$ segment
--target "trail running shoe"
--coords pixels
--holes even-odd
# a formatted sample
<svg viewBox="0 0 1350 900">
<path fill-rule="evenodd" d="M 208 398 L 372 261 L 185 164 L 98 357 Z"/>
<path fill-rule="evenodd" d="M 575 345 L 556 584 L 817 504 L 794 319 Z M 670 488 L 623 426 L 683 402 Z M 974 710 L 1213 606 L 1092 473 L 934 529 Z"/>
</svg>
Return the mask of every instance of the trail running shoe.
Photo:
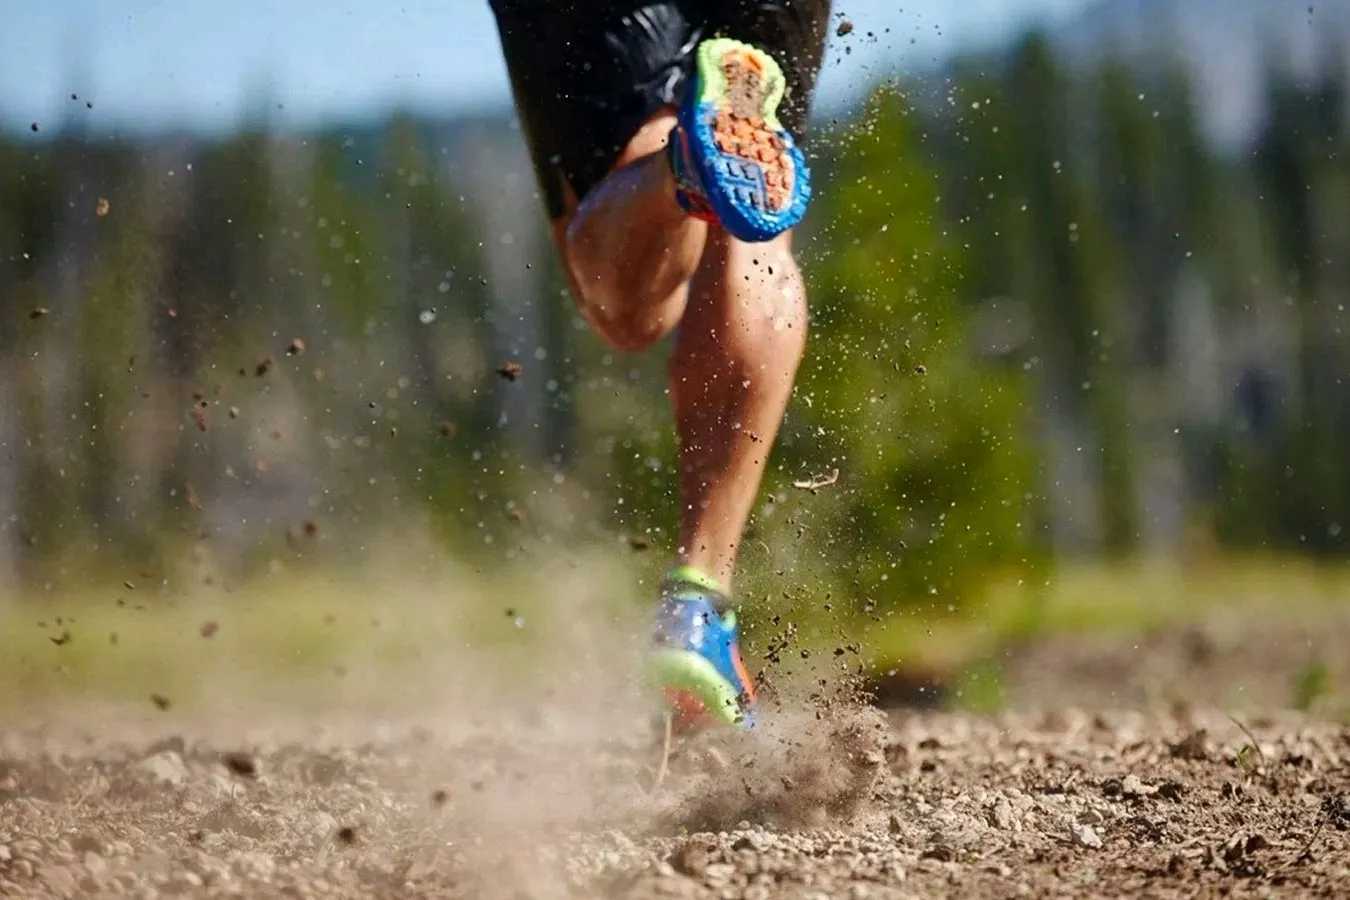
<svg viewBox="0 0 1350 900">
<path fill-rule="evenodd" d="M 695 74 L 679 110 L 667 154 L 678 185 L 676 197 L 684 211 L 704 220 L 719 222 L 731 236 L 746 242 L 765 242 L 797 224 L 804 215 L 811 196 L 810 175 L 803 155 L 776 116 L 787 83 L 777 62 L 762 50 L 732 39 L 716 38 L 701 42 L 696 52 Z"/>
<path fill-rule="evenodd" d="M 741 657 L 736 616 L 714 582 L 688 566 L 673 569 L 663 585 L 654 635 L 655 645 L 651 662 L 652 675 L 672 708 L 674 730 L 689 731 L 718 721 L 747 728 L 753 726 L 754 687 Z"/>
</svg>

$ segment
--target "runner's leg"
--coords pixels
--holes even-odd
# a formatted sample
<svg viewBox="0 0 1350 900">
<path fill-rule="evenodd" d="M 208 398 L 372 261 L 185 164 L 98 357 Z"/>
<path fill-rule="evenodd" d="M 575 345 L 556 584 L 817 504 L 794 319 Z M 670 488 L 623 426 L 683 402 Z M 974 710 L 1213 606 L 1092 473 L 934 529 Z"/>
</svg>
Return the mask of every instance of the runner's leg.
<svg viewBox="0 0 1350 900">
<path fill-rule="evenodd" d="M 746 243 L 714 227 L 700 262 L 671 360 L 670 381 L 680 442 L 683 559 L 730 591 L 740 541 L 787 405 L 806 340 L 807 306 L 803 277 L 792 255 L 791 230 L 767 242 Z M 710 31 L 756 46 L 774 58 L 787 80 L 786 92 L 779 116 L 784 127 L 798 140 L 803 134 L 811 93 L 822 60 L 830 7 L 828 0 L 780 0 L 776 2 L 737 1 L 720 4 Z"/>
<path fill-rule="evenodd" d="M 653 3 L 636 0 L 553 2 L 549 0 L 494 0 L 499 30 L 521 120 L 545 198 L 553 236 L 580 312 L 611 347 L 630 352 L 646 348 L 672 330 L 683 311 L 688 283 L 701 257 L 708 225 L 685 214 L 675 201 L 675 184 L 663 153 L 690 68 L 690 56 L 700 34 L 698 21 L 686 11 L 687 0 Z"/>
</svg>

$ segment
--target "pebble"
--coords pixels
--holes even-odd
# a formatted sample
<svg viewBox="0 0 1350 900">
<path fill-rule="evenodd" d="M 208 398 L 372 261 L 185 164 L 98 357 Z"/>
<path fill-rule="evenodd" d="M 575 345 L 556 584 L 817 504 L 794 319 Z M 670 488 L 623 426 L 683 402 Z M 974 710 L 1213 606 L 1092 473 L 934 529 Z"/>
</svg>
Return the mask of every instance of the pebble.
<svg viewBox="0 0 1350 900">
<path fill-rule="evenodd" d="M 1102 838 L 1094 827 L 1088 824 L 1076 824 L 1073 828 L 1073 835 L 1076 842 L 1085 847 L 1093 849 L 1097 849 L 1103 846 Z"/>
<path fill-rule="evenodd" d="M 189 774 L 187 767 L 182 758 L 177 752 L 170 750 L 164 750 L 145 758 L 138 764 L 138 768 L 156 782 L 176 787 L 181 786 L 187 781 Z"/>
<path fill-rule="evenodd" d="M 91 875 L 97 878 L 102 878 L 107 872 L 107 863 L 98 853 L 90 851 L 85 853 L 82 861 L 85 868 Z"/>
</svg>

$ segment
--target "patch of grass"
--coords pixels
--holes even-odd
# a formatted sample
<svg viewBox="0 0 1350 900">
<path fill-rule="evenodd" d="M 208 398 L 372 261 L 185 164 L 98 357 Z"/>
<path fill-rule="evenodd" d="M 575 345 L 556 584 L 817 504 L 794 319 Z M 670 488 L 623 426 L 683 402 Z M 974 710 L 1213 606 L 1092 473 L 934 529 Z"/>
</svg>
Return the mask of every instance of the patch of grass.
<svg viewBox="0 0 1350 900">
<path fill-rule="evenodd" d="M 613 637 L 620 616 L 646 613 L 643 604 L 661 567 L 654 555 L 625 556 L 605 547 L 585 553 L 526 559 L 489 570 L 423 557 L 376 561 L 349 570 L 274 571 L 229 591 L 216 587 L 175 588 L 168 582 L 127 589 L 119 578 L 92 581 L 84 588 L 0 600 L 0 712 L 55 700 L 148 702 L 152 691 L 172 698 L 176 708 L 206 708 L 224 696 L 339 695 L 345 703 L 382 698 L 418 683 L 414 675 L 442 666 L 472 671 L 485 659 L 497 691 L 503 684 L 539 682 L 557 674 L 541 655 L 574 653 L 600 664 L 611 648 L 583 631 Z M 1065 566 L 1045 585 L 995 584 L 981 600 L 954 612 L 878 608 L 876 622 L 789 584 L 747 606 L 747 647 L 758 654 L 790 624 L 797 628 L 790 655 L 803 646 L 850 669 L 953 673 L 960 705 L 992 712 L 1003 705 L 1004 677 L 999 661 L 1008 648 L 1045 636 L 1102 633 L 1128 638 L 1156 628 L 1181 626 L 1225 613 L 1314 616 L 1350 595 L 1350 569 L 1321 567 L 1300 561 L 1246 559 L 1195 567 L 1141 564 Z M 1333 688 L 1331 670 L 1315 661 L 1294 681 L 1294 704 L 1303 709 L 1323 701 Z"/>
<path fill-rule="evenodd" d="M 1329 667 L 1322 660 L 1318 659 L 1309 662 L 1298 674 L 1295 679 L 1293 694 L 1293 707 L 1300 711 L 1309 711 L 1321 700 L 1331 694 L 1333 689 L 1333 678 Z"/>
<path fill-rule="evenodd" d="M 399 693 L 400 679 L 422 669 L 471 670 L 483 660 L 483 677 L 509 682 L 547 675 L 536 661 L 569 616 L 610 623 L 610 613 L 632 594 L 633 575 L 622 564 L 603 557 L 569 565 L 562 559 L 505 566 L 487 575 L 443 560 L 433 565 L 374 564 L 355 571 L 274 572 L 228 591 L 198 586 L 177 591 L 169 585 L 129 590 L 118 581 L 91 584 L 84 589 L 0 600 L 0 712 L 61 700 L 148 703 L 152 692 L 171 698 L 175 709 L 206 708 L 223 697 L 380 694 Z"/>
<path fill-rule="evenodd" d="M 834 622 L 802 631 L 819 635 L 844 625 L 862 641 L 867 666 L 876 672 L 898 667 L 957 672 L 973 660 L 995 658 L 1001 650 L 1049 635 L 1104 634 L 1122 637 L 1141 636 L 1156 628 L 1182 626 L 1229 614 L 1257 614 L 1266 611 L 1283 619 L 1314 615 L 1340 605 L 1350 593 L 1350 567 L 1318 565 L 1302 560 L 1237 558 L 1192 566 L 1159 563 L 1071 564 L 1061 566 L 1048 583 L 1036 586 L 994 583 L 983 597 L 962 606 L 956 614 L 937 615 L 923 610 L 885 612 L 882 621 Z"/>
<path fill-rule="evenodd" d="M 1005 706 L 1005 696 L 1002 667 L 996 659 L 978 659 L 966 666 L 957 680 L 954 692 L 956 704 L 964 709 L 987 714 L 998 712 Z"/>
</svg>

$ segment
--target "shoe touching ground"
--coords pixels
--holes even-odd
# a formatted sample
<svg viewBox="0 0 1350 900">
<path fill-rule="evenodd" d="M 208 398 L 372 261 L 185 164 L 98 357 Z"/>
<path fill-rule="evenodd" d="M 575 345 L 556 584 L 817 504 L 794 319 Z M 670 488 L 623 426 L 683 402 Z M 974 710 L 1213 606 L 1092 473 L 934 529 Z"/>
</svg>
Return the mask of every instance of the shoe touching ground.
<svg viewBox="0 0 1350 900">
<path fill-rule="evenodd" d="M 678 113 L 678 123 L 671 135 L 667 155 L 677 183 L 677 200 L 686 212 L 701 219 L 718 222 L 731 236 L 746 242 L 764 242 L 795 226 L 803 218 L 811 196 L 810 174 L 803 155 L 776 116 L 787 83 L 779 65 L 771 56 L 755 47 L 724 37 L 702 41 L 697 50 L 694 76 Z"/>
<path fill-rule="evenodd" d="M 718 723 L 748 728 L 753 727 L 755 692 L 740 652 L 736 615 L 713 580 L 684 565 L 673 570 L 663 582 L 650 663 L 651 674 L 669 704 L 673 731 L 685 733 Z"/>
</svg>

